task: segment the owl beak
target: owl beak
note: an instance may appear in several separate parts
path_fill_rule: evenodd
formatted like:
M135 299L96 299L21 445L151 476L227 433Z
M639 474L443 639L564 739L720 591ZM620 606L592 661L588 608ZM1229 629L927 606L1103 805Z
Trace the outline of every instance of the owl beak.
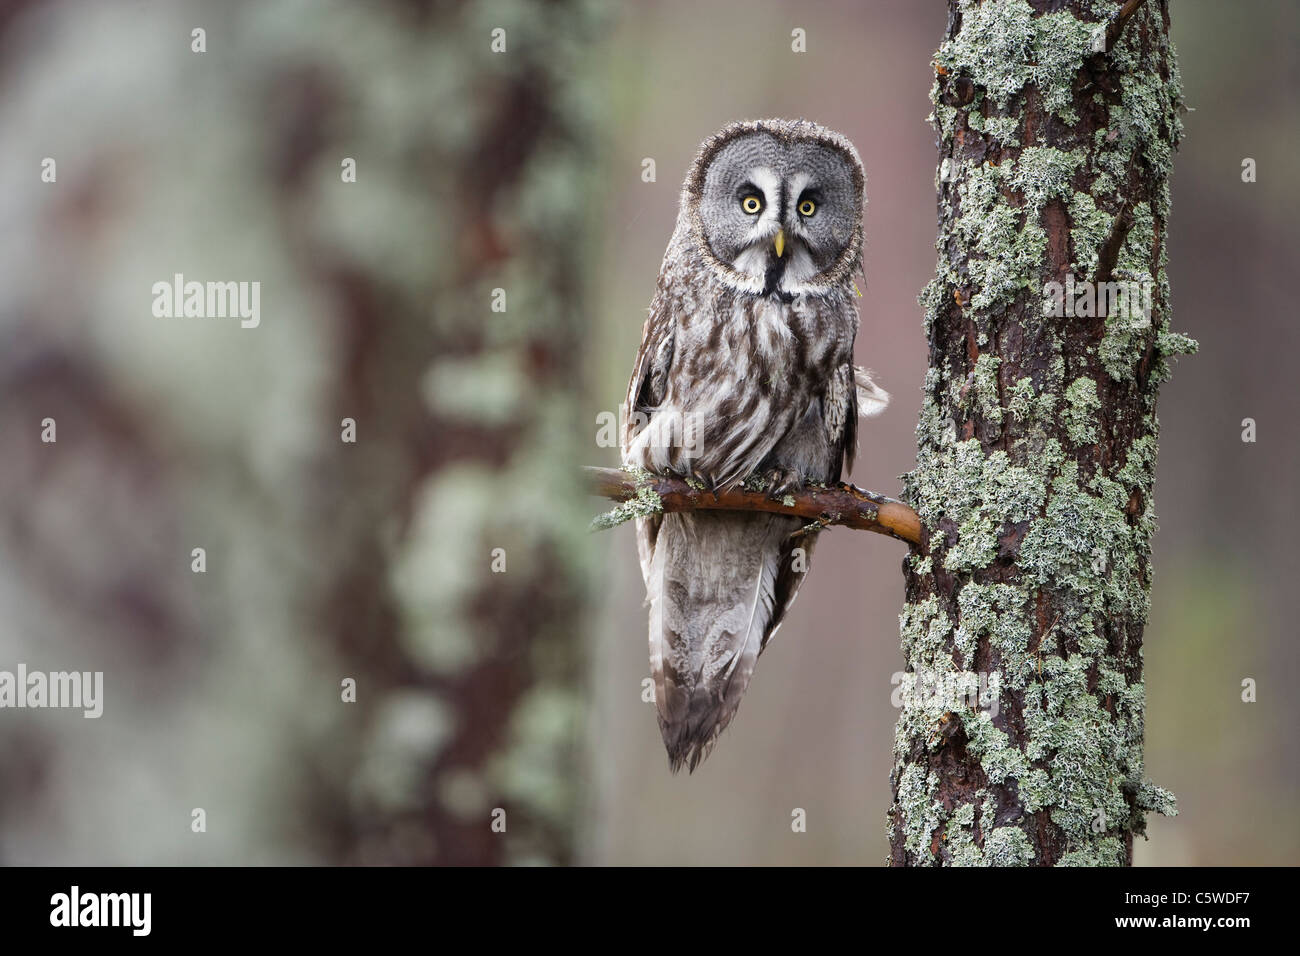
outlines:
M784 228L778 230L774 240L774 247L776 255L780 259L783 255L785 244L785 237Z

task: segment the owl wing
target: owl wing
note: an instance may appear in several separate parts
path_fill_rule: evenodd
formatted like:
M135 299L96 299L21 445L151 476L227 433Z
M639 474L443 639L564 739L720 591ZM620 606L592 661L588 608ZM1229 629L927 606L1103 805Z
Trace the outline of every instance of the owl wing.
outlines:
M658 293L652 302L649 314L643 328L642 338L627 391L622 444L625 451L631 441L645 426L650 415L663 400L666 391L668 371L672 361L675 342L673 317L662 295Z
M778 568L774 589L773 611L759 649L761 655L779 628L796 597L810 567L813 551L819 535L816 531L805 533L797 531L784 540L778 561ZM796 549L803 549L802 570L796 570Z
M851 465L855 450L857 397L853 382L853 368L845 364L836 368L829 378L820 402L822 427L826 444L829 448L831 473L825 476L827 481L838 480ZM798 531L783 541L775 584L773 613L763 638L759 653L766 649L793 603L805 578L819 534L815 531L809 532ZM796 553L799 548L803 550L802 557Z
M823 400L825 429L828 443L833 453L833 475L829 476L831 480L842 480L843 476L851 470L856 451L857 396L854 380L854 369L850 364L838 366L829 379Z
M888 404L891 396L872 381L872 372L861 367L844 364L830 379L822 402L824 427L833 453L833 475L828 476L829 480L842 480L851 469L856 450L857 418L878 415ZM810 565L813 551L819 535L815 532L793 534L783 543L774 591L774 611L760 648L760 654L772 639L794 601ZM796 561L795 550L803 548L802 562ZM796 563L804 569L797 571Z
M674 322L662 295L657 294L654 298L645 324L625 402L622 442L622 450L626 452L633 438L645 428L653 411L663 400L675 345ZM637 520L637 539L638 555L644 578L648 579L655 546L662 518L655 516Z

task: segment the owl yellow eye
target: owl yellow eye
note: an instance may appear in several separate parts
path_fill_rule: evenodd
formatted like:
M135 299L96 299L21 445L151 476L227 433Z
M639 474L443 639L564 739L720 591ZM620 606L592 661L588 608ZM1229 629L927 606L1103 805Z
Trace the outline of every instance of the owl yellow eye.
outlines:
M812 200L806 199L799 203L798 208L800 215L807 217L812 216L816 209L815 203Z
M762 209L762 202L757 196L751 195L743 198L741 202L741 206L743 211L748 214L756 214Z

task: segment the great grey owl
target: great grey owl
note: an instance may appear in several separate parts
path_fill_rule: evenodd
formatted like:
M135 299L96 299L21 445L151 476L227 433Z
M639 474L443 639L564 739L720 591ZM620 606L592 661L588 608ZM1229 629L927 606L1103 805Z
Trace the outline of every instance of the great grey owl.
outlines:
M777 499L810 482L837 482L854 458L857 415L881 411L889 397L852 363L858 320L853 274L862 269L864 173L857 151L845 137L809 121L772 119L731 124L703 142L684 180L676 226L665 254L627 396L622 437L624 463L658 474L676 474L718 490L755 478ZM773 513L698 511L666 514L638 520L638 551L650 609L649 646L658 716L671 767L695 769L735 714L758 658L777 629L803 581L816 537L803 519Z

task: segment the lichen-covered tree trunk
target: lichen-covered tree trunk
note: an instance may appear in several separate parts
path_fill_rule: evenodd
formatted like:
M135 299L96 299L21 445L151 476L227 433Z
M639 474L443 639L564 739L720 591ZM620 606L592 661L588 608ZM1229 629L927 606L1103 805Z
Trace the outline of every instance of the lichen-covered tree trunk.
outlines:
M328 421L356 420L356 444L330 442L303 497L314 520L329 520L314 612L345 676L357 682L356 706L327 749L312 752L311 791L299 796L323 827L330 862L465 865L571 862L579 807L583 583L593 576L584 559L585 492L572 479L575 402L581 373L585 283L581 269L596 116L583 98L585 45L602 18L586 3L556 0L541 18L524 3L496 0L436 5L390 2L321 14L319 36L351 38L340 50L323 43L280 79L277 156L302 208L330 211L288 220L321 295L331 302L337 346ZM352 154L357 161L356 199L340 198L338 180L304 173Z
M579 809L583 586L592 580L585 491L573 478L585 329L597 105L587 65L604 13L586 0L378 0L360 3L242 2L158 5L145 21L126 2L26 13L0 3L0 39L6 41L4 129L35 153L0 152L4 220L23 241L5 247L0 313L0 659L107 671L104 721L0 722L0 853L7 861L86 864L275 863L474 864L571 861ZM150 314L151 284L181 271L192 280L249 280L264 292L259 323ZM36 162L47 154L59 177L43 183ZM204 835L189 832L195 807L209 814ZM57 419L58 441L42 440L44 418ZM68 83L91 63L97 83ZM205 52L193 49L190 30L207 31Z
M410 29L421 38L411 51L429 71L380 70L373 85L380 98L400 90L401 137L372 157L370 176L425 224L425 244L409 251L409 272L389 260L377 271L360 258L323 278L346 299L345 360L336 414L369 422L371 444L406 463L393 486L375 489L371 457L340 454L336 463L376 505L364 548L340 564L330 625L346 659L355 661L369 685L371 731L362 739L361 778L350 785L361 806L341 840L344 859L368 858L364 846L378 844L377 859L426 864L568 863L574 858L579 792L582 583L593 576L584 559L585 492L573 482L575 401L583 354L585 276L581 273L595 117L583 96L585 47L601 19L585 2L553 1L540 17L525 4L497 0L444 6L405 25L394 16L391 40ZM367 593L395 513L401 526L394 560L387 572L395 603L356 601ZM359 144L376 151L375 136L358 136Z
M1170 297L1165 271L1171 159L1180 133L1180 91L1164 0L1122 6L1113 0L950 0L947 34L935 58L934 119L940 142L938 272L922 296L929 349L916 467L907 477L905 497L923 517L923 540L905 564L906 602L899 624L909 672L896 737L890 832L893 865L1123 865L1131 862L1133 835L1144 832L1146 811L1173 812L1173 797L1144 780L1142 640L1152 574L1149 562L1157 443L1156 397L1172 355L1193 351L1194 343L1169 329Z

